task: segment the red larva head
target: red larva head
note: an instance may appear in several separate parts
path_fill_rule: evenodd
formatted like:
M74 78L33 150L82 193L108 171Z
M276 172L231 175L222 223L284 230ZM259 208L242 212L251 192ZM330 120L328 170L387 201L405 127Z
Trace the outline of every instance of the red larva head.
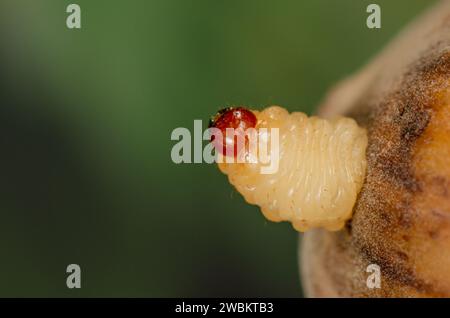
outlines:
M237 135L243 134L247 128L255 128L257 121L256 117L253 112L243 107L231 107L220 110L211 120L209 127L218 128L222 134L221 140L215 140L215 136L212 135L211 139L217 151L224 155L229 154L233 154L235 158L236 158L243 145L239 145ZM235 134L234 140L226 137L227 128L231 128L235 129Z

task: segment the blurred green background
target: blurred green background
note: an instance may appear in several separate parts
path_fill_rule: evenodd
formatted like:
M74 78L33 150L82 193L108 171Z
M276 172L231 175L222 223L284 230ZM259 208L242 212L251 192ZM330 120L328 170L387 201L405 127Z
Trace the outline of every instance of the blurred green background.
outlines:
M266 221L256 207L247 205L213 164L174 164L170 158L172 130L177 127L193 128L193 119L207 119L221 106L241 104L259 108L274 104L311 113L331 85L363 66L403 26L433 2L428 0L375 1L382 7L382 30L369 30L366 26L366 6L373 1L353 0L229 0L225 1L199 0L116 1L108 0L0 0L0 7L0 296L72 296L177 297L230 296L302 296L297 261L298 234L287 224L272 224ZM67 4L75 2L82 8L82 30L68 30L65 25ZM82 270L82 289L70 291L66 286L66 265L78 263Z

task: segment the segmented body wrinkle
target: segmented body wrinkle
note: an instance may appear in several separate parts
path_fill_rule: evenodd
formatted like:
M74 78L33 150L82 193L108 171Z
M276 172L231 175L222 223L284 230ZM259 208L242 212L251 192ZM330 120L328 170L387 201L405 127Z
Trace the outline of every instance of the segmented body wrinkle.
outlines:
M230 181L249 203L258 205L266 218L272 221L290 221L297 231L305 231L311 228L322 227L332 231L341 229L352 214L353 207L364 180L366 165L365 153L367 145L367 133L352 118L338 117L331 119L324 119L314 116L310 117L300 112L290 113L279 106L272 106L260 112L253 111L257 119L256 130L263 128L278 128L279 142L279 167L273 174L262 174L260 167L263 163L219 163L220 170L227 175ZM270 129L265 137L270 140Z

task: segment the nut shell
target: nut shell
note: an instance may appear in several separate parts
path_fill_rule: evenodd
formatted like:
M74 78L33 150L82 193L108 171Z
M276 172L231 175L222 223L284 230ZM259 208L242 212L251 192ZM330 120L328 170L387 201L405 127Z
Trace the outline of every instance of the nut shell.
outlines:
M319 111L319 115L328 116L340 114L352 117L368 130L367 176L354 209L354 217L342 231L333 233L321 230L314 230L305 234L301 247L301 276L306 295L313 297L450 297L450 191L450 1L443 1L400 35L380 56L360 73L340 84L327 98ZM365 271L369 264L378 264L381 269L381 288L369 289L365 283L369 274Z

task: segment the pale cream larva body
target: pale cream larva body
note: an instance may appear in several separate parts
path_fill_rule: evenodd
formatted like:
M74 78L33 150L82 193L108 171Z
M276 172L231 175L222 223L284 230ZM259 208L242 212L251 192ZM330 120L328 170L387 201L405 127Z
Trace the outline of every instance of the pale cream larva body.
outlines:
M296 230L303 232L311 228L322 227L331 230L340 230L351 216L353 207L364 180L366 165L365 153L367 144L366 131L358 126L353 119L341 117L330 119L323 119L316 117L309 117L299 112L289 113L281 107L273 106L260 112L253 111L257 118L256 130L268 128L268 144L270 139L270 128L278 128L279 154L278 169L272 174L261 174L261 163L219 163L220 170L227 175L230 181L249 203L258 205L266 218L272 221L290 221Z

